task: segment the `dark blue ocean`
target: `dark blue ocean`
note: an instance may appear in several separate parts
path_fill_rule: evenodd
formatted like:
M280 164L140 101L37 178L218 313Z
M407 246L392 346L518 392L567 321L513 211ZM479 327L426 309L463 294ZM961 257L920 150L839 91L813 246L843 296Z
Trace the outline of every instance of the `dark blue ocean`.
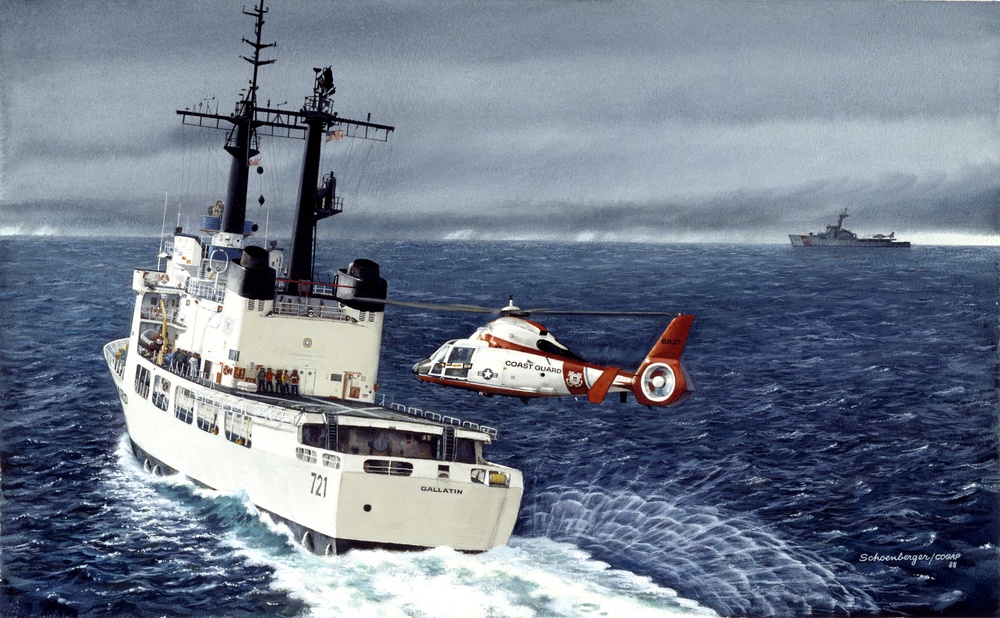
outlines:
M413 553L358 551L326 559L297 548L286 530L261 517L243 495L209 492L181 479L145 475L123 446L124 422L101 356L102 344L129 333L131 268L155 266L156 239L0 238L0 379L2 383L2 584L3 616L649 616L716 613L727 616L990 616L998 614L998 281L1000 249L920 246L906 251L809 251L777 246L330 241L317 260L331 272L359 256L377 260L395 299L502 306L512 294L521 307L660 310L697 315L684 358L698 392L680 407L651 410L633 403L488 399L418 383L408 368L444 341L470 334L487 316L388 308L380 390L387 398L500 428L489 458L524 470L527 490L510 546L473 556L442 549ZM635 369L665 326L659 318L538 316L566 344L589 360Z

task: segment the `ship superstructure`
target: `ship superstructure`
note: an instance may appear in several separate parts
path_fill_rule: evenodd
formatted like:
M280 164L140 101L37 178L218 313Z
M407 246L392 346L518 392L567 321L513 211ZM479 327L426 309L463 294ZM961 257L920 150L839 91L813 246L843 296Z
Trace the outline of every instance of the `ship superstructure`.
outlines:
M394 127L340 117L332 108L335 89L331 69L316 69L312 92L298 112L257 105L257 82L260 68L274 61L262 59L262 29L267 11L262 1L246 14L255 19L255 38L245 41L254 52L245 58L254 68L250 85L231 114L179 109L184 124L227 130L225 149L232 157L226 196L204 217L197 234L177 228L162 254L163 267L134 270L132 284L135 300L130 336L107 344L103 350L122 403L132 452L153 473L180 473L203 485L222 491L245 491L256 507L289 524L302 543L317 552L334 553L356 546L420 547L449 546L459 550L482 551L507 542L516 519L523 487L520 471L485 461L482 448L496 438L496 430L408 407L375 405L384 313L387 284L375 262L358 258L327 281L319 281L314 269L317 222L343 210L333 173L319 179L320 155L325 135L386 141ZM256 225L246 219L248 178L262 137L289 137L305 139L302 173L288 261L279 248L253 245Z
M804 234L790 234L789 239L794 247L844 247L881 248L885 247L902 248L910 247L910 242L896 240L894 232L887 235L880 234L869 237L859 237L853 232L843 227L844 220L849 216L846 208L839 214L836 225L828 225L825 232Z

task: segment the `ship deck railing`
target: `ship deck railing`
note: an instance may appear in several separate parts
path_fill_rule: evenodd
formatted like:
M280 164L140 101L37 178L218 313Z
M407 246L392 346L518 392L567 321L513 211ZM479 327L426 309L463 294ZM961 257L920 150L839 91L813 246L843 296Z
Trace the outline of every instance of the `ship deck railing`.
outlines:
M225 294L225 288L224 281L217 277L213 279L207 279L190 277L186 283L186 289L187 293L200 299L204 299L216 302L222 302Z
M204 386L194 393L194 398L199 404L212 406L226 413L228 420L231 415L239 415L259 421L289 425L296 425L304 411L290 409L282 406L274 405L259 401L241 398L237 399L238 404L230 403L223 400L219 395L224 394L208 386Z
M498 431L496 428L464 420L458 418L411 406L406 404L393 402L386 405L386 396L383 395L381 406L412 416L415 416L442 423L476 431L487 434L494 440L498 440Z
M240 398L238 404L225 402L221 395L228 393L201 374L192 375L187 364L161 367L171 374L198 384L201 388L193 393L194 399L199 403L213 406L224 412L241 415L273 423L296 424L303 411L251 399ZM494 441L498 440L498 429L492 427L397 402L387 402L387 398L384 394L380 406L407 415L486 434ZM128 348L128 339L121 339L107 343L104 347L104 354L107 365L123 380ZM291 398L283 401L293 404L296 400Z
M305 317L312 317L331 320L352 320L343 311L338 302L308 297L278 294L275 299L273 313L277 315L287 315Z
M124 379L124 372L128 346L128 339L121 339L110 342L104 346L104 354L106 362L119 378Z
M140 315L141 319L161 324L164 316L162 311L158 305L143 305L140 310ZM166 313L166 317L169 323L182 328L186 328L186 324L178 308L169 308Z
M340 287L333 278L335 277L317 275L315 280L303 280L280 278L276 279L276 290L279 294L287 292L291 289L297 289L299 294L303 297L308 298L313 296L328 299L336 299L335 288Z

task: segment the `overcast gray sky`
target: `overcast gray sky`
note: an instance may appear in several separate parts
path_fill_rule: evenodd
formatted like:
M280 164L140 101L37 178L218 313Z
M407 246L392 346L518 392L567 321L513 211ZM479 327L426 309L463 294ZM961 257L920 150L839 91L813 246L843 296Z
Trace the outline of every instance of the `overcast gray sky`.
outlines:
M262 69L260 99L298 108L311 87L313 67L333 65L340 115L396 125L388 144L345 140L327 145L323 168L337 171L346 212L323 226L343 232L443 238L549 238L615 240L787 242L786 233L820 230L844 207L850 208L849 228L863 234L896 232L919 241L954 241L958 234L1000 243L1000 4L911 2L498 0L489 2L410 0L271 0L263 35L278 62ZM221 131L182 127L175 110L209 98L227 114L251 75L242 38L252 36L252 19L241 14L242 1L157 2L0 0L0 234L85 226L96 231L159 231L167 191L172 219L199 216L206 203L224 195L227 160ZM287 218L297 190L300 140L277 140L262 147L265 173L250 180L251 214L276 226ZM256 209L256 195L265 195L269 209Z

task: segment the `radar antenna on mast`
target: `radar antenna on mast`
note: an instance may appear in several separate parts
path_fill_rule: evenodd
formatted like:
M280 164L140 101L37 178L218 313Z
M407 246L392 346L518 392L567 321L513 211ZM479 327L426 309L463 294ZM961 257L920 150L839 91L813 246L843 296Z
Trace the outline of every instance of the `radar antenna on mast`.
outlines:
M218 229L213 237L212 244L234 258L239 256L244 238L248 235L246 219L247 184L253 157L259 154L258 139L262 136L305 139L306 146L288 265L289 293L296 294L299 281L305 282L313 280L315 230L317 221L341 210L339 198L334 197L332 181L324 182L324 187L318 187L322 140L328 128L336 127L337 138L350 137L386 142L394 127L370 122L371 115L364 121L340 117L332 108L332 96L336 91L331 67L316 68L312 93L298 112L257 105L259 69L273 63L275 59L261 59L261 52L277 43L262 43L262 31L267 11L262 0L253 10L243 10L244 14L255 18L255 38L242 40L253 49L253 54L240 56L253 66L252 77L231 115L223 115L206 108L179 110L183 124L229 130L224 149L232 155L227 196Z
M260 60L260 51L268 48L275 47L277 43L271 43L265 44L261 42L262 38L262 29L264 22L264 16L269 10L263 6L263 0L260 0L260 5L252 11L243 10L243 14L257 18L256 19L255 29L256 41L251 41L245 38L241 40L254 48L253 59L243 55L242 58L253 65L253 71L252 78L250 82L250 89L247 98L252 107L256 107L256 100L258 72L259 67L274 63L276 59L264 60Z

